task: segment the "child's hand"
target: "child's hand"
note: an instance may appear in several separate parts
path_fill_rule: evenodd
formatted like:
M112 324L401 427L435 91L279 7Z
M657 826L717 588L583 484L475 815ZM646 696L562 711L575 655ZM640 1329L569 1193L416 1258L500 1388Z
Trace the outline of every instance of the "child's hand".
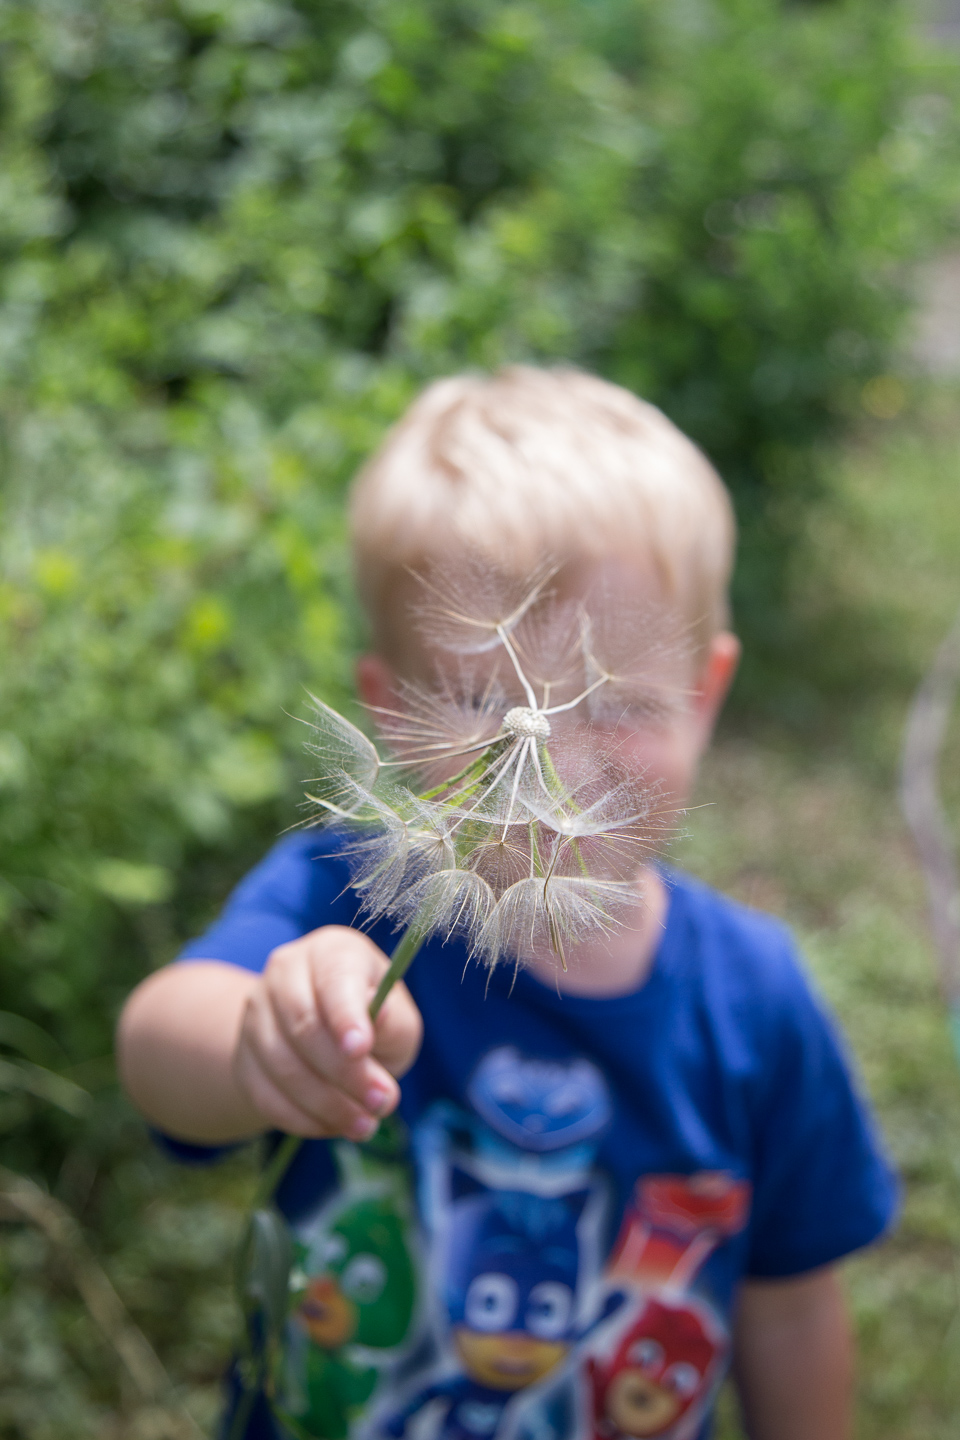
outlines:
M402 1075L414 1061L422 1038L422 1020L404 984L392 987L374 1026L367 1010L389 961L366 936L347 928L329 925L274 950L246 1003L233 1060L235 1082L266 1125L305 1137L345 1136L359 1141L370 1137L380 1118L395 1109L401 1092L394 1076Z

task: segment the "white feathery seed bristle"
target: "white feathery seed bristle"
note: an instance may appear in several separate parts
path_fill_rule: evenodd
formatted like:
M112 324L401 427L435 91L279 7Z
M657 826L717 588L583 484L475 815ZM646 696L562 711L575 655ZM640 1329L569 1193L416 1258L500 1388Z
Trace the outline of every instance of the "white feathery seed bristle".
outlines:
M554 570L544 569L524 592L509 586L498 596L495 574L472 609L462 576L448 587L434 576L428 586L430 604L423 617L426 639L460 654L455 669L434 686L402 685L395 709L373 710L392 755L384 759L361 731L317 700L312 751L321 764L309 798L322 819L354 832L345 850L366 913L414 926L421 935L463 933L473 955L491 966L504 957L518 963L548 948L563 966L565 947L609 931L636 902L635 876L665 832L657 788L624 768L617 758L616 726L644 682L643 665L630 652L630 639L592 625L588 612L545 591ZM587 728L559 724L555 735L552 716L576 717L587 719ZM609 694L612 724L599 723L599 697ZM656 630L649 622L626 627L642 633ZM596 658L598 638L606 663Z

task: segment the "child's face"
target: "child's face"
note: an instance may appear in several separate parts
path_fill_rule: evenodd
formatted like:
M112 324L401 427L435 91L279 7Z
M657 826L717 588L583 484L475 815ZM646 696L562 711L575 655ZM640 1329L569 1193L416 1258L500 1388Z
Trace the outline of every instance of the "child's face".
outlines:
M618 723L611 726L617 760L631 772L657 785L667 810L680 810L689 802L701 757L709 743L714 725L736 670L740 649L738 639L727 631L715 636L705 652L696 658L663 663L657 675L665 692L674 694L676 703L659 714L650 712L645 705L635 712L626 707Z
M681 809L689 800L699 763L736 669L741 646L735 636L726 631L716 634L705 650L694 653L685 641L683 625L671 622L646 573L622 560L568 566L554 581L557 605L586 601L594 631L612 657L640 657L631 676L602 691L603 703L593 705L590 720L594 731L608 731L612 750L618 762L659 789L665 810ZM366 655L358 664L358 683L362 699L370 706L397 709L399 678L395 670L378 656ZM418 644L405 658L406 678L433 683L457 676L458 660L449 652L432 645ZM485 679L482 659L472 679L482 688ZM583 705L563 719L587 719ZM647 644L645 634L655 630L654 642ZM503 656L489 664L503 665Z

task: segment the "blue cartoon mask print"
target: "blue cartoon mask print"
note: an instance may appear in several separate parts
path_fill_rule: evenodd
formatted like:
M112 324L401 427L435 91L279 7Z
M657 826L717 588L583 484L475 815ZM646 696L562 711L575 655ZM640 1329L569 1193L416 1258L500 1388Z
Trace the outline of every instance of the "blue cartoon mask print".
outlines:
M436 1440L470 1440L495 1433L506 1405L516 1393L543 1380L565 1359L575 1335L580 1262L578 1226L589 1192L550 1197L517 1191L492 1191L461 1173L451 1177L459 1193L451 1202L444 1251L442 1285L448 1326L447 1372L413 1394L402 1409L385 1419L384 1428L394 1438L404 1435L410 1422L428 1406L443 1410Z
M524 1192L490 1191L455 1200L448 1238L446 1305L456 1348L467 1372L493 1388L513 1391L540 1378L561 1359L574 1327L580 1260L576 1225L588 1197L586 1192L551 1199Z
M506 1046L490 1051L478 1065L468 1087L468 1098L475 1111L500 1135L522 1149L543 1152L554 1151L597 1136L609 1122L611 1110L607 1085L597 1067L585 1059L561 1060L524 1058L515 1047Z

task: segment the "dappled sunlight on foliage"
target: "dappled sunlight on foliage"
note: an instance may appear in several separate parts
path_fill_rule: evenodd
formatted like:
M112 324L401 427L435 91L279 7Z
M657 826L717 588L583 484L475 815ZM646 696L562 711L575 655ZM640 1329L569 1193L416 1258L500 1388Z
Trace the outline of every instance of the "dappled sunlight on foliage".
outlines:
M733 486L749 543L738 583L741 622L775 649L790 585L784 547L818 526L840 591L872 555L922 598L931 572L901 546L895 458L856 562L836 536L864 503L856 480L832 491L819 443L851 415L893 413L888 373L911 261L945 232L957 207L955 68L915 48L895 7L874 2L783 6L773 0L520 0L324 0L87 0L6 0L0 6L0 453L0 1132L4 1165L35 1177L83 1224L95 1256L200 1422L210 1424L233 1321L225 1267L253 1157L235 1157L223 1175L173 1177L117 1094L109 1055L116 1012L126 991L203 923L238 876L297 815L306 688L346 705L360 627L350 597L341 510L346 481L423 382L453 368L560 359L596 369L654 400L707 448ZM11 1436L160 1435L166 1422L130 1392L50 1241L1 1208L0 1431ZM880 775L906 689L894 679L877 724L850 708L833 710ZM886 636L894 676L905 652L888 595L860 590L847 612ZM804 686L818 717L848 651L865 660L855 623ZM912 453L917 485L933 483L923 441L906 438L883 454ZM736 834L767 813L732 796L721 814ZM794 905L788 860L762 882ZM819 600L807 587L793 612L815 625ZM862 1311L890 1339L872 1305L866 1281Z

